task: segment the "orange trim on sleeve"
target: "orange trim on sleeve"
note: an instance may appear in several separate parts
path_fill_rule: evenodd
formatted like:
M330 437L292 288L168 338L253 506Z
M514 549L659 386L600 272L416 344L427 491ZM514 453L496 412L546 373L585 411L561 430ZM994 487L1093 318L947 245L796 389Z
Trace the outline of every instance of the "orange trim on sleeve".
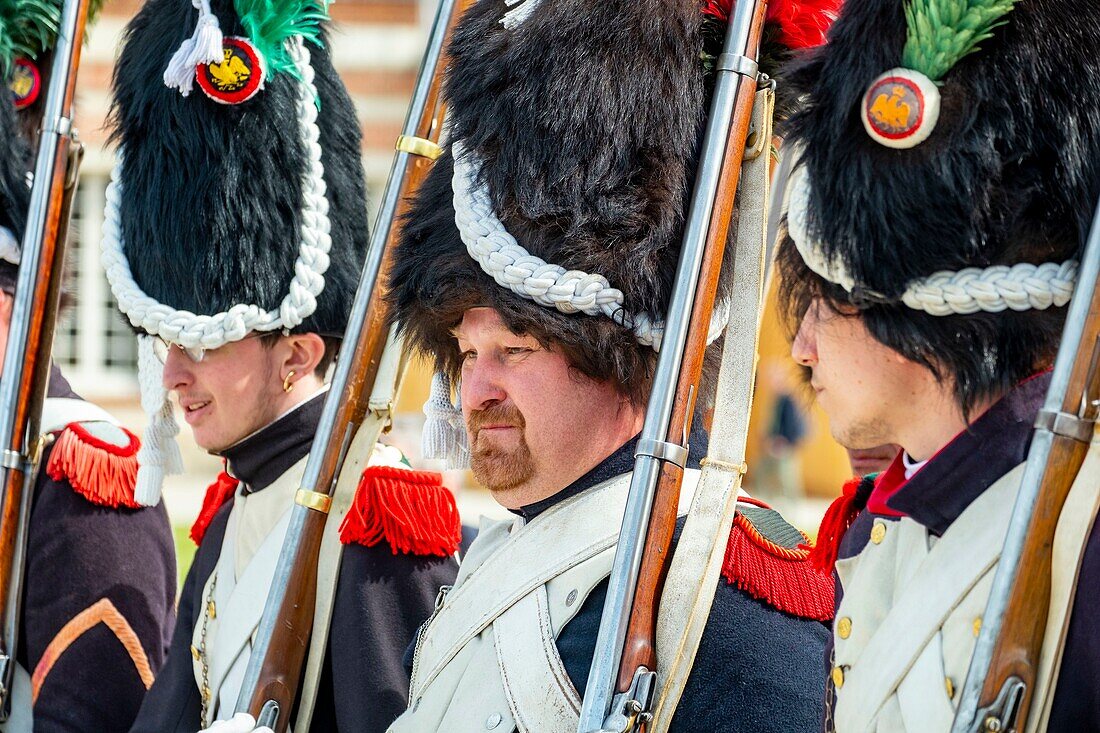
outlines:
M32 705L36 701L42 685L55 663L74 641L101 622L108 627L127 651L146 689L152 685L154 676L146 654L139 639L128 621L108 598L102 598L69 621L50 642L36 666L32 678Z

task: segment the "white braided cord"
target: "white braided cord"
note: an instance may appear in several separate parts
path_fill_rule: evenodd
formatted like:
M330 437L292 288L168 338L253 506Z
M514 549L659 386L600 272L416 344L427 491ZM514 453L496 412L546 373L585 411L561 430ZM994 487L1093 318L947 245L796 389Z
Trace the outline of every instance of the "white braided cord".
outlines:
M226 311L211 315L198 315L186 310L177 310L148 296L135 282L125 253L120 218L121 185L120 176L124 151L120 150L107 188L102 257L107 277L120 309L135 327L185 347L215 348L241 339L252 331L270 331L295 328L316 311L318 297L324 288L324 275L330 265L329 252L331 247L330 224L317 122L316 88L308 50L299 36L291 42L290 51L300 75L298 102L298 115L307 164L302 177L303 206L299 250L288 291L277 309L267 310L253 304L237 304Z
M966 315L981 311L994 313L1008 310L1021 311L1066 306L1072 298L1077 277L1078 263L1075 259L1059 263L997 265L984 268L972 267L956 271L941 271L911 282L900 299L907 307L937 316ZM800 166L791 174L787 227L791 238L807 266L819 276L852 292L856 284L840 258L828 259L821 242L810 236L808 219L811 185L804 167Z
M516 29L528 19L534 12L539 4L540 0L506 0L506 4L510 9L505 12L499 23L507 30L511 31Z
M543 306L552 307L565 314L602 315L631 330L639 343L659 350L665 325L644 313L630 314L621 306L625 296L602 275L569 270L530 254L506 229L494 213L488 189L477 180L481 164L475 155L466 151L461 141L455 141L452 148L454 163L452 186L456 225L469 254L500 285ZM724 329L728 316L728 304L721 304L714 312L708 334L708 344L716 339Z

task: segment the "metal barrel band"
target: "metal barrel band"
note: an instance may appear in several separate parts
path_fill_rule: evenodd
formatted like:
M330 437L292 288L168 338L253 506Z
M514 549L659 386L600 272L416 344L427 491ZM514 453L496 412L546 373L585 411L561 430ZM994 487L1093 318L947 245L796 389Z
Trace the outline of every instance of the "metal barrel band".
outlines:
M1047 430L1055 434L1075 440L1086 444L1090 443L1095 425L1095 421L1060 411L1056 412L1041 410L1038 415L1035 424L1035 428Z
M433 161L437 159L442 155L443 149L436 143L430 140L424 138L402 134L398 136L395 146L397 151L420 156Z
M670 462L682 468L686 466L688 455L688 448L684 446L665 441L647 439L643 438L638 441L635 457L646 456L662 461Z
M295 503L326 515L329 511L332 503L332 496L319 492L300 489L295 493Z
M758 62L742 54L730 53L723 53L719 55L716 67L718 71L727 71L742 75L751 79L757 79L759 74L759 66Z

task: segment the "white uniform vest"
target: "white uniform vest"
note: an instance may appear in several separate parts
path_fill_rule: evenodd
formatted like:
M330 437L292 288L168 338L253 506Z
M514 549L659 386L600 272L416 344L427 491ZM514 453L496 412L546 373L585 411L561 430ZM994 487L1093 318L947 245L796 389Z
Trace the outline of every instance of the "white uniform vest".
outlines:
M440 606L418 635L408 709L390 728L388 733L460 733L509 732L574 733L578 723L581 698L566 674L555 640L565 625L575 616L592 590L610 574L631 476L626 473L551 507L528 524L522 518L500 521L483 520L480 532L462 562L454 587L441 594ZM686 471L680 507L688 505L700 472Z
M834 624L834 668L831 674L837 697L832 721L838 733L937 733L949 731L973 651L1023 471L1022 463L981 494L938 539L920 524L906 517L894 522L876 518L867 547L855 557L839 560L836 567L844 591Z

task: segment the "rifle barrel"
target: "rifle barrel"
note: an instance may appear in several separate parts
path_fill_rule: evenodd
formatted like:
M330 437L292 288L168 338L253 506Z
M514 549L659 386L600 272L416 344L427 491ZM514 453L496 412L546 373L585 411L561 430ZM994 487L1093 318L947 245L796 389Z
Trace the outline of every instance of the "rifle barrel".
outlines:
M28 442L38 437L41 409L47 383L64 257L68 213L75 182L76 159L72 155L72 128L71 113L89 0L65 0L59 24L35 166L27 222L21 245L21 256L6 348L0 379L0 545L0 614L3 618L0 646L0 720L6 719L9 710L11 682L18 643L22 570L29 494L28 477L35 475L38 453L28 449Z
M400 149L395 154L344 337L344 344L355 346L339 356L300 486L305 491L331 495L353 438L366 413L367 401L386 342L385 309L379 280L387 268L387 254L395 233L394 222L410 190L410 169L427 170L426 161ZM249 712L259 719L262 710L279 710L288 714L275 713L276 721L267 721L276 732L286 731L300 681L302 664L311 632L316 589L316 562L327 515L295 503L236 708L238 712ZM439 136L441 126L438 112L440 64L459 0L440 0L402 134L427 139Z
M1014 716L1021 727L1025 724L1033 691L1049 604L1052 541L1055 527L1070 488L1087 452L1088 442L1059 434L1040 422L1032 440L1019 492L1012 514L980 631L951 732L956 733L984 730L986 716ZM1087 423L1095 422L1100 378L1095 363L1100 327L1100 207L1098 203L1051 377L1051 381L1040 416L1062 415ZM1017 681L1012 710L1002 709L1007 700L997 698L1013 678ZM1001 720L1003 730L1010 730L1011 720Z
M756 92L756 64L766 0L736 3L725 37L684 234L682 248L645 420L639 440L624 517L578 725L578 733L605 731L616 691L624 692L623 681L634 674L622 663L643 565L659 482L675 508L683 471L668 460L685 444L698 387L701 352L695 357L685 355L690 333L701 329L704 345L734 192L729 190L729 202L717 202L722 183L731 179L735 189L751 111L752 93L748 94L748 109L743 111L746 91ZM701 275L709 239L719 247L711 275ZM700 308L696 302L703 278L711 301ZM682 374L686 359L693 361L693 374ZM723 209L724 222L714 222L715 208ZM645 589L650 598L659 597L659 587ZM668 544L656 552L666 564ZM639 611L653 617L656 605ZM736 157L735 171L726 170L732 157ZM658 570L657 587L664 573Z

